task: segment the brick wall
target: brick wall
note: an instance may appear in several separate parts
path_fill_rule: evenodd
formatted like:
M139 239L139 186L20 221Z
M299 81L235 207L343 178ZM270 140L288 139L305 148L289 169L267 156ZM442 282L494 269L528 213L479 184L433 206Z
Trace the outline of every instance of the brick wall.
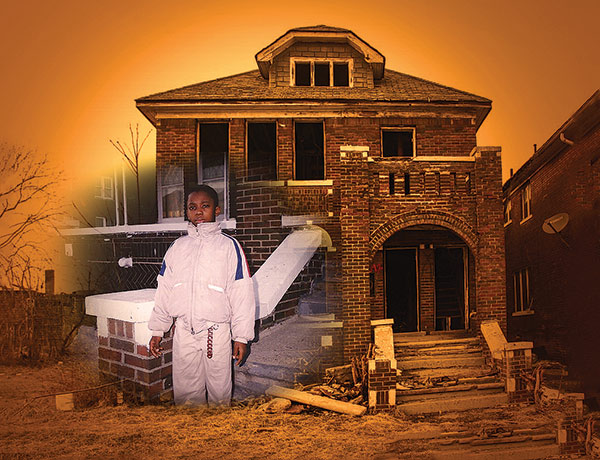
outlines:
M600 232L600 189L598 152L600 148L600 129L596 127L570 147L564 144L561 151L530 179L532 194L532 218L520 223L521 207L520 188L508 197L512 204L512 222L505 227L507 279L507 299L509 315L509 335L516 339L533 340L537 351L544 357L561 361L569 366L570 374L584 381L585 390L597 394L600 381L600 369L589 364L597 359L594 354L600 347L600 340L596 326L600 321L597 299L600 295L598 261L600 257L600 248L597 237ZM515 317L513 272L528 267L533 314ZM569 214L569 222L561 232L564 243L558 235L544 233L541 228L544 220L562 212Z

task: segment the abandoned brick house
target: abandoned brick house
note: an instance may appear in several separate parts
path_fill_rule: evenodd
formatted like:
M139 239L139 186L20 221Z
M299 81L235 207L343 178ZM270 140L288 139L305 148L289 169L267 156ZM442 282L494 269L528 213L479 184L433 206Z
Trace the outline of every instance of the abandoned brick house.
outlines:
M218 190L224 208L223 227L234 233L246 250L252 271L256 271L293 229L317 223L328 239L328 247L317 250L310 265L327 284L327 310L343 323L343 348L345 357L364 352L371 339L371 319L394 318L396 331L477 330L482 320L493 319L506 328L504 247L500 148L476 146L476 133L491 109L491 100L385 68L385 56L350 30L324 26L293 28L256 54L257 70L139 98L136 105L157 130L156 158L159 223L183 222L185 188L192 184L208 183ZM275 308L275 318L294 313L297 296Z
M600 91L596 91L534 154L503 186L505 223L507 282L508 331L510 337L533 341L539 355L568 365L570 373L583 382L586 395L600 395L600 372L597 365L600 341L597 329L600 319L600 312L598 308L600 269Z

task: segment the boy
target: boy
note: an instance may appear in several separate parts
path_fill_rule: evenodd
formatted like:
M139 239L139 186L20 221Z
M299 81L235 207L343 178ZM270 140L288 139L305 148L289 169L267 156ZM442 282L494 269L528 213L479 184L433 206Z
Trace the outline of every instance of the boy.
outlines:
M245 257L239 244L234 238L221 233L219 225L215 220L220 213L217 193L210 186L200 185L188 194L187 202L188 235L178 238L166 252L159 275L154 307L148 325L153 335L149 345L150 353L157 358L163 353L160 344L163 334L171 328L173 318L177 318L173 343L173 379L174 399L176 404L206 404L206 393L210 404L229 404L232 390L231 361L232 356L231 341L233 336L233 357L239 366L246 352L247 342L254 338L255 304L253 287Z

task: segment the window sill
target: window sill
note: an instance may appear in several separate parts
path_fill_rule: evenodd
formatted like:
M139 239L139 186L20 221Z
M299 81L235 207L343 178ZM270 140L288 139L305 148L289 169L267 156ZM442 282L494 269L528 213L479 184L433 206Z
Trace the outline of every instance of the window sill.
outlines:
M421 161L442 162L475 162L475 157L469 156L415 156L411 158L416 161ZM409 158L411 157L401 157L404 158Z
M534 315L535 311L533 310L524 310L520 311L514 312L512 314L513 317L528 316Z
M512 220L509 221L504 223L504 227L505 227L509 226L512 222Z
M524 219L520 221L520 225L521 225L532 219L533 215L531 214Z
M330 180L288 180L287 183L288 186L332 186L333 184L333 180L329 179Z

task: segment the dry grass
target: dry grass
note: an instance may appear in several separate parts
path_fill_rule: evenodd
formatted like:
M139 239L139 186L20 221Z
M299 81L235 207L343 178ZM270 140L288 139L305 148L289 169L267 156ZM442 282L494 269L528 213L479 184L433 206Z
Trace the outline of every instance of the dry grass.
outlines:
M97 393L87 401L88 407L68 412L56 411L53 398L39 398L24 408L25 402L38 395L87 387L96 383L95 372L77 361L41 368L0 367L0 392L3 396L0 411L3 421L0 431L0 458L117 459L125 458L226 459L308 459L428 458L428 441L421 439L400 439L408 430L416 434L432 430L453 431L480 422L475 413L452 417L434 417L410 418L382 414L359 417L353 417L322 411L314 411L298 415L286 414L267 414L257 408L258 404L240 404L227 408L107 405L111 394Z

